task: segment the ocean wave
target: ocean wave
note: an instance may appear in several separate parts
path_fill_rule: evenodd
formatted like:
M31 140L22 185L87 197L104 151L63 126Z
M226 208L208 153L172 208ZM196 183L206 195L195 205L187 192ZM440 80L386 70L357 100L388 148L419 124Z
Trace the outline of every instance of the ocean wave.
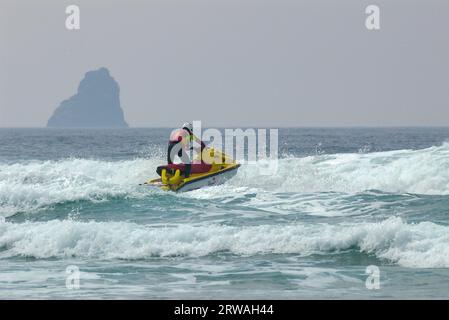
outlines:
M19 212L30 212L59 203L81 200L100 201L109 199L113 197L143 197L148 191L138 187L138 184L155 175L154 170L157 160L139 159L127 161L110 162L97 160L77 159L68 159L59 161L37 161L5 165L0 165L0 215L9 216Z
M238 187L259 188L270 191L281 192L341 192L354 193L369 190L376 190L394 193L409 193L433 195L444 195L449 194L449 142L442 145L418 150L400 150L370 153L334 154L328 154L296 158L281 159L276 162L249 164L241 168L239 174L232 180L230 184Z
M307 224L244 226L239 227L222 225L194 225L190 224L161 227L140 225L126 222L83 222L67 220L55 220L44 222L0 223L0 258L19 256L42 258L57 258L77 257L111 259L149 259L153 257L162 257L185 256L198 257L221 252L227 252L237 255L247 256L265 254L297 254L303 256L315 254L335 254L343 251L356 250L405 267L445 268L449 266L449 227L427 222L408 224L396 216L377 223L342 224Z
M286 192L303 193L326 192L356 193L372 190L395 193L407 193L437 195L449 195L449 143L421 150L404 150L359 154L328 154L297 158L286 158L243 165L236 176L228 182L225 190L227 197L239 197L245 194L245 190L251 193L273 193ZM12 164L0 164L0 215L9 216L19 212L30 212L59 203L81 200L96 201L106 200L112 197L143 197L148 194L148 189L139 187L138 184L156 175L155 168L162 162L162 158L154 158L112 162L108 161L81 159L69 159L57 161L36 161ZM203 189L189 194L188 197L198 197L204 199L222 197L224 193L220 188Z

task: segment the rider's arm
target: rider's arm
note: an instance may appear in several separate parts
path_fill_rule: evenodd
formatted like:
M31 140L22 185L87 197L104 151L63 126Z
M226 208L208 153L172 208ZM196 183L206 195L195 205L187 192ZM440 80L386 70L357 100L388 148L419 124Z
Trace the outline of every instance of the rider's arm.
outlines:
M192 139L196 142L201 145L201 150L202 152L205 147L206 149L206 146L203 141L199 139L199 138L192 134Z

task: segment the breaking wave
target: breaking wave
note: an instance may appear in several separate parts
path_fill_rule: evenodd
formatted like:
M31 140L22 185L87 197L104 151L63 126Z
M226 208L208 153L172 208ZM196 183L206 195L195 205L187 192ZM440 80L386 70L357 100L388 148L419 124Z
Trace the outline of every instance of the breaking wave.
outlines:
M258 187L268 190L294 192L325 192L329 191L354 193L369 190L377 190L386 192L443 195L449 194L449 143L420 150L399 150L373 153L329 154L297 158L280 159L277 163L273 162L248 165L243 168L232 184L250 187Z
M306 193L331 191L349 193L355 193L370 190L377 190L386 192L443 195L449 194L449 143L420 150L402 150L361 154L331 154L311 156L300 158L287 158L245 165L240 168L237 176L228 182L225 192L239 194L242 188L249 188L254 192L287 192ZM39 161L11 164L0 164L0 215L7 216L20 212L28 212L59 203L81 200L96 201L108 200L112 197L144 197L148 195L148 189L138 187L138 183L155 176L154 169L163 160L159 158L150 158L116 162L81 159L69 159L57 161Z
M296 254L302 256L354 250L373 255L380 259L406 267L449 267L449 227L427 222L409 224L394 216L378 223L342 224L308 224L243 226L239 227L214 224L210 225L195 225L189 224L165 227L153 227L126 222L80 222L69 220L55 220L44 222L27 222L18 224L6 222L0 223L0 258L7 258L13 256L20 256L40 258L92 257L104 259L148 259L155 257L189 256L196 257L222 252L245 256L263 254Z

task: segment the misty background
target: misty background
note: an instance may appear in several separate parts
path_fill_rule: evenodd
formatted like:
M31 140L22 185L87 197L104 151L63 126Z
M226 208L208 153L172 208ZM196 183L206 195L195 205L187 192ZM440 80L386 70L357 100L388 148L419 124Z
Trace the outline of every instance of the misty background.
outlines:
M59 103L75 94L79 83L87 71L107 67L120 86L120 97L126 120L132 127L175 127L187 120L202 120L204 126L265 126L274 127L297 126L449 126L449 1L440 0L420 1L411 0L379 1L344 0L340 1L234 0L72 1L0 0L0 127L43 127ZM380 31L369 31L365 26L365 8L371 4L380 6ZM65 8L72 4L79 5L81 13L81 30L67 30Z

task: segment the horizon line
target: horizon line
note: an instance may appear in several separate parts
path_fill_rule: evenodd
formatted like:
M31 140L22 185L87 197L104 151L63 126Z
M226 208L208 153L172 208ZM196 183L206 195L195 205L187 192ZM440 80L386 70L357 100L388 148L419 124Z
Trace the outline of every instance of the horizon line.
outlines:
M213 128L228 129L248 128L277 129L311 129L315 128L326 129L339 129L364 128L368 129L383 128L449 128L449 124L447 125L370 125L336 126L266 126L250 126L252 125L244 126L206 126L203 128ZM142 126L114 127L57 127L35 126L30 126L6 127L0 126L0 129L31 129L68 130L72 129L77 130L81 129L85 130L112 129L120 130L133 129L165 129L176 128L177 126L172 127L170 126Z

